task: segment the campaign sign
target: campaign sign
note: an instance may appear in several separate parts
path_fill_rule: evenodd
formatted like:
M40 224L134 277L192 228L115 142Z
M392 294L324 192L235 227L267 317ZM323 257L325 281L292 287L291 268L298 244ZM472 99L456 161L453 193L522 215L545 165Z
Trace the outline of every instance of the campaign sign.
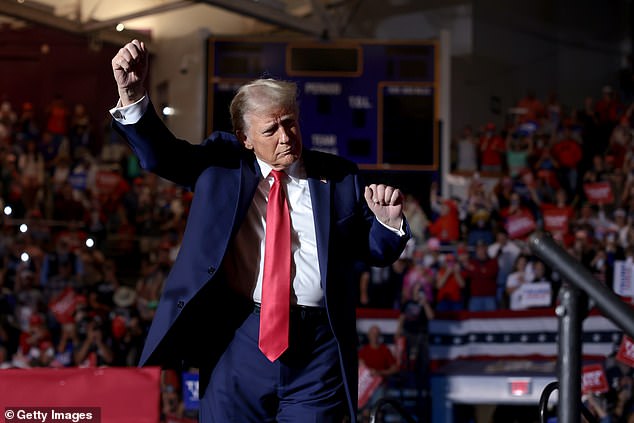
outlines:
M199 406L199 377L198 373L188 372L182 372L182 394L184 405L185 410L190 411L194 410L198 410Z
M74 321L74 315L73 317L77 302L77 296L75 292L71 287L67 287L49 303L49 308L56 319L61 324L70 323Z
M368 367L360 363L358 371L358 406L361 410L367 403L375 391L380 385L382 381L382 377L373 375Z
M81 191L85 191L87 187L88 183L88 175L86 171L79 172L75 171L68 176L68 181L75 190Z
M601 364L592 364L583 366L582 371L582 394L597 393L606 393L609 389L605 372Z
M568 232L569 216L567 209L560 209L554 208L552 209L547 209L543 210L544 229L549 232L562 233Z
M506 227L507 232L510 238L513 239L522 238L530 233L535 230L536 226L536 222L534 216L529 212L523 212L516 214L512 215L507 218Z
M540 307L550 307L552 294L551 284L548 282L536 282L534 283L525 283L516 291L519 291L518 297L518 301L521 308Z
M615 294L622 297L634 297L634 280L633 264L630 260L626 261L620 260L614 261L613 284L613 289Z
M624 335L620 346L616 356L616 359L629 366L634 368L634 343L630 337Z
M583 186L585 194L589 202L595 204L611 204L614 200L614 199L610 183L608 182L596 182L594 183L587 183Z

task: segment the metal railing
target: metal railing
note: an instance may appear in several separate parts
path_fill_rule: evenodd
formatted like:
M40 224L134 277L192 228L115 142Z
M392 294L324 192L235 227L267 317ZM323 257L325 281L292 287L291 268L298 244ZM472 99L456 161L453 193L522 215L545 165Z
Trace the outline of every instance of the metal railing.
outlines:
M581 401L582 323L588 312L588 296L592 299L599 310L627 334L634 337L634 311L627 305L606 286L595 279L587 269L561 247L547 233L534 233L529 238L529 247L535 255L561 274L566 282L562 287L560 293L560 303L555 310L559 320L559 364L557 373L559 394L557 423L579 423L580 414L585 414ZM547 397L545 403L540 402L540 408L546 406Z
M545 386L540 397L539 407L540 415L540 423L547 423L547 418L546 411L548 407L548 403L550 396L554 391L559 389L559 383L555 381L550 383ZM581 407L581 413L588 423L599 423L598 419L582 404Z

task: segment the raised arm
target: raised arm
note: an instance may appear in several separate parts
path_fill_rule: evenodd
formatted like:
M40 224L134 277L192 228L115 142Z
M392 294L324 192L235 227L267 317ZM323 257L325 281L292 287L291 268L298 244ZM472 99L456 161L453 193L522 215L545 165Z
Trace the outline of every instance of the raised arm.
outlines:
M210 165L227 165L227 157L234 157L239 148L238 144L229 140L230 136L217 136L200 145L192 144L175 136L165 125L154 109L145 89L145 82L149 71L148 64L148 52L143 42L133 40L120 49L112 60L112 68L120 99L116 108L111 111L115 119L113 127L128 143L138 158L143 168L177 184L193 190L199 175Z

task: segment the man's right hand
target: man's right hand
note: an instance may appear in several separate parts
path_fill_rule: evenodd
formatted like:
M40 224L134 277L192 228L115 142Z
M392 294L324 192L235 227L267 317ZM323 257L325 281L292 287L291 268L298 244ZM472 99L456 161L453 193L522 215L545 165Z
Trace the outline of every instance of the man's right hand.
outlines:
M144 82L148 72L148 53L144 43L137 40L134 40L122 47L112 60L112 67L115 80L116 81L122 106L126 106L135 102L142 98L145 94Z

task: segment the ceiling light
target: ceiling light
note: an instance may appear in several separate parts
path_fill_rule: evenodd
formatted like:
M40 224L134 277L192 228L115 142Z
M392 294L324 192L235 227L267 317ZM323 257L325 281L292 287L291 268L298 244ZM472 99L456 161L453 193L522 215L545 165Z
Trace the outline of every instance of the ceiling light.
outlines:
M125 29L125 25L122 23L120 23L116 25L116 31L121 32Z

